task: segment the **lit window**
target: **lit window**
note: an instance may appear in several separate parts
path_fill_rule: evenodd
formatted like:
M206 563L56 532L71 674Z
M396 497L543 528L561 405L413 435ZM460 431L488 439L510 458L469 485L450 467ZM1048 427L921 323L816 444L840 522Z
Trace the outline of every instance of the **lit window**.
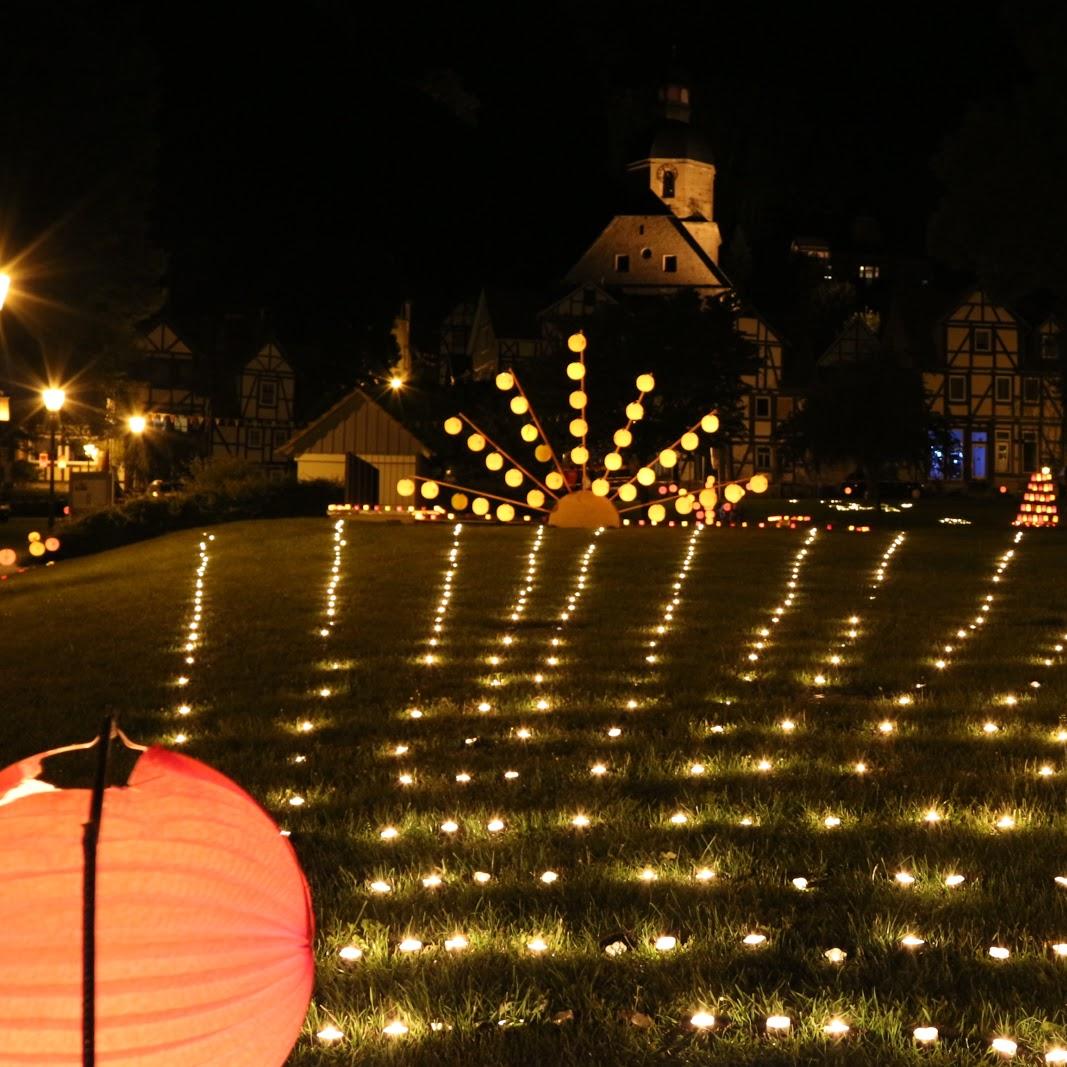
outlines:
M967 380L965 376L961 375L954 375L949 377L948 382L948 398L950 402L961 403L967 401Z
M995 397L997 402L1010 402L1013 397L1013 381L1011 377L1007 376L998 376L995 380Z
M619 273L624 273L629 272L630 266L630 258L628 254L615 254L615 271Z
M974 328L972 336L973 352L987 353L992 351L992 331L987 328Z
M880 270L879 265L861 264L858 269L859 278L862 280L877 280L879 276Z
M663 256L663 271L667 273L677 273L677 257L672 254Z

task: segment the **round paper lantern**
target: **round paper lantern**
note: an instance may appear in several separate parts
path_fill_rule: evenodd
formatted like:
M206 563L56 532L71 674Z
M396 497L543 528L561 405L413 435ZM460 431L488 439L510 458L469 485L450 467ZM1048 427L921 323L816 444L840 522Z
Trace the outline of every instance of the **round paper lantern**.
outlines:
M644 409L642 405L636 401L626 405L625 413L628 419L632 421L638 421L643 418L644 413Z
M618 489L618 495L621 500L628 503L636 499L637 493L637 487L632 483L625 483Z
M414 495L415 491L415 481L409 478L403 478L397 481L396 490L399 496L408 497Z
M45 555L46 549L44 544L40 540L29 543L29 551L31 556L38 557Z
M515 516L515 510L513 506L506 503L501 503L496 510L496 515L499 521L504 522L509 522L513 520Z
M584 409L587 403L587 396L585 392L581 390L576 390L570 393L568 400L570 407L579 410Z
M689 431L682 436L680 440L680 444L683 449L687 451L694 451L699 445L699 437L695 432Z
M652 391L655 386L655 381L653 375L647 373L638 376L636 380L636 386L639 391L645 393Z
M588 431L588 425L586 421L580 418L575 418L569 422L569 431L573 437L583 437Z
M424 499L431 500L436 499L440 492L439 487L436 482L430 481L424 481L420 488L421 494Z
M568 364L566 370L567 376L572 380L581 380L585 374L585 366L580 362L575 361Z
M731 503L737 503L742 499L745 494L744 488L739 485L732 484L726 486L724 490L724 494L727 500Z
M701 421L701 427L704 432L711 434L716 432L719 428L719 417L712 413L703 417Z
M235 783L197 760L153 747L140 756L126 785L105 788L96 861L95 1062L110 1067L179 1067L200 1062L252 1067L283 1065L301 1030L312 988L314 969L311 947L314 923L308 889L293 850L269 816ZM38 778L46 752L0 771L0 1063L48 1065L82 1064L83 827L90 814L90 789L55 789Z
M691 513L693 509L693 499L688 496L679 496L675 502L675 508L679 515L687 515Z
M641 467L637 473L637 481L644 486L651 486L656 480L655 472L649 467Z
M616 471L622 468L622 456L617 452L610 452L605 455L604 460L605 468L610 471Z
M0 550L0 566L13 566L17 560L17 555L15 551L9 548Z
M659 462L662 467L667 468L674 467L677 463L677 453L672 449L663 449L659 455Z
M653 523L661 523L666 517L666 510L662 504L654 504L648 508L648 514L649 520Z
M486 498L480 497L476 497L473 502L472 507L473 512L478 516L482 516L488 513L490 506L489 502Z
M49 552L57 552L60 547L60 542L58 538L54 537L48 537L44 542L46 550Z
M586 349L587 343L585 336L580 332L568 336L568 347L571 352L580 353Z
M451 498L451 502L452 508L456 511L462 511L466 509L469 503L467 495L463 493L454 493Z
M532 507L538 508L543 506L545 501L545 494L540 490L535 488L528 491L526 497L527 503Z
M631 431L625 428L621 428L613 434L613 440L616 446L620 448L625 448L632 444L633 437Z
M700 491L698 498L701 506L709 511L716 506L718 499L718 495L715 489L707 488Z
M533 423L528 423L523 425L520 431L520 435L525 442L531 443L537 440L538 436L538 432L536 427Z
M769 484L767 476L763 474L757 474L750 479L748 485L748 489L754 493L759 494L766 491Z
M523 474L518 470L514 468L510 468L505 474L505 481L508 486L512 488L517 488L523 483Z
M545 477L545 483L548 488L555 491L561 489L564 483L564 477L557 471L550 471Z
M445 432L451 435L457 435L462 431L463 425L462 421L457 417L451 417L445 420L444 425Z
M27 538L30 543L35 543L41 541L41 534L37 531L33 531L27 534Z
M485 456L485 466L491 471L498 471L502 469L504 462L503 456L497 452L491 452Z
M517 415L522 415L527 413L530 405L526 397L519 395L512 398L510 402L510 408L513 413Z
M468 437L467 442L468 448L473 452L481 452L485 447L485 439L481 434L473 433Z
M496 377L495 382L498 389L502 391L509 391L513 388L515 383L513 375L509 372L500 372Z
M591 484L591 491L597 496L603 497L607 496L610 491L610 484L606 478L597 478Z
M589 453L588 449L582 446L577 446L571 450L571 458L574 463L579 464L584 464L588 462L589 457Z
M539 444L535 449L534 453L535 457L539 462L546 463L550 461L552 457L552 452L550 447L546 444Z

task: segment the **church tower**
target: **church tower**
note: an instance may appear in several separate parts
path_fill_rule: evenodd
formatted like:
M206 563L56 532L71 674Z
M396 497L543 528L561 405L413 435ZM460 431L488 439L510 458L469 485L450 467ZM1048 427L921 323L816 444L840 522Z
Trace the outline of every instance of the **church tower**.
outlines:
M648 157L629 164L627 170L647 186L684 225L686 229L714 263L718 264L721 236L714 220L714 189L715 169L710 148L704 136L690 125L690 90L681 78L671 78L660 89L663 117L655 131Z

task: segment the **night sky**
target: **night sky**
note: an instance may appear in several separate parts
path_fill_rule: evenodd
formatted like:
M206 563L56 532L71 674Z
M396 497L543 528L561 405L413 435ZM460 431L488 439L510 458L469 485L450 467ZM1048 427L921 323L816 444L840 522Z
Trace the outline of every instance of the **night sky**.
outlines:
M922 253L927 218L938 197L929 159L974 101L1005 95L1024 73L1000 4L784 5L564 3L472 5L378 5L370 16L352 3L321 1L280 7L231 4L214 11L166 2L115 8L121 35L107 31L121 68L123 41L138 42L156 97L150 112L156 162L151 201L152 236L168 257L166 280L173 306L183 314L268 309L272 320L291 339L338 336L381 318L406 294L428 320L483 281L543 287L557 282L619 203L622 166L646 148L658 83L673 63L690 71L696 124L706 129L718 162L717 215L728 246L740 224L758 259L784 255L791 234L829 231L853 214L874 214L895 247ZM77 36L51 70L56 105L70 109L56 136L93 138L92 118L79 118L92 87L79 69ZM38 20L2 43L48 61L65 19ZM12 203L34 216L33 153ZM75 191L53 190L46 210L59 213Z

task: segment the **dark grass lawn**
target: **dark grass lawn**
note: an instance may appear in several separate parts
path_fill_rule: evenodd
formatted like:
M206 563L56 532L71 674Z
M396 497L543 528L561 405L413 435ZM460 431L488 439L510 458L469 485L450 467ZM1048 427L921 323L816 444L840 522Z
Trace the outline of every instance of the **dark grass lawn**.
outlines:
M991 1038L1010 1035L1031 1064L1067 1037L1067 965L1050 946L1067 941L1067 813L1064 809L1067 723L1067 539L1059 533L1016 534L1003 523L946 528L899 512L896 527L858 533L763 530L630 529L602 534L487 525L346 526L331 635L323 639L335 531L327 519L245 523L213 527L195 664L183 664L201 534L189 532L14 577L0 591L3 656L0 750L6 761L94 733L108 711L137 739L183 745L241 782L288 827L312 884L319 924L316 1001L292 1064L789 1064L972 1064L987 1058ZM767 1015L789 1015L789 1036L766 1037ZM938 1025L938 1046L918 1048L913 1028ZM699 1010L718 1017L710 1032L694 1032L688 1020ZM834 1015L852 1027L842 1040L822 1034ZM313 1036L329 1022L346 1034L332 1046ZM458 544L449 598L441 599L451 549ZM388 1038L381 1028L399 1020L409 1033ZM422 951L400 952L403 938L420 938Z

